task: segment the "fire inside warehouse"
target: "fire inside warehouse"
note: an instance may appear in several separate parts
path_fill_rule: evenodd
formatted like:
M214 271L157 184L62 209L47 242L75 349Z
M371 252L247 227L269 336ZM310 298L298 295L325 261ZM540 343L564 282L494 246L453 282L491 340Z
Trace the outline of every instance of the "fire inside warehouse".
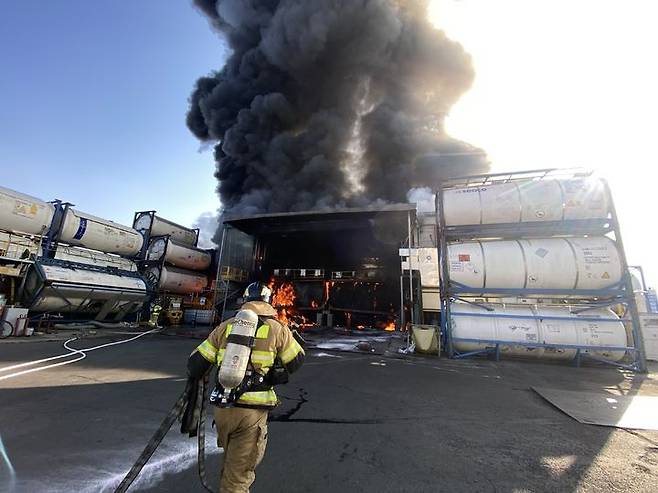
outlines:
M416 215L416 204L397 204L370 208L260 215L225 218L223 251L229 264L237 258L247 259L240 266L249 272L249 278L266 280L274 291L273 304L278 310L280 318L293 326L304 328L315 326L339 326L348 329L362 329L367 328L394 330L409 313L409 306L405 306L403 289L404 282L400 268L399 248L407 243ZM246 249L242 254L235 252L239 249Z

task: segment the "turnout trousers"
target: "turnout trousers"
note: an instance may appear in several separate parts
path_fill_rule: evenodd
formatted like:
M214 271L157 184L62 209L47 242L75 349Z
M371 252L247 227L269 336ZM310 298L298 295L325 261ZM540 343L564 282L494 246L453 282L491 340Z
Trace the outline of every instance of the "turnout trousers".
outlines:
M224 449L223 458L223 468L220 475L219 493L248 493L250 487L255 479L255 468L263 458L267 442L267 423L268 411L263 409L239 408L241 407L223 408L214 407L214 415L218 436L218 445Z

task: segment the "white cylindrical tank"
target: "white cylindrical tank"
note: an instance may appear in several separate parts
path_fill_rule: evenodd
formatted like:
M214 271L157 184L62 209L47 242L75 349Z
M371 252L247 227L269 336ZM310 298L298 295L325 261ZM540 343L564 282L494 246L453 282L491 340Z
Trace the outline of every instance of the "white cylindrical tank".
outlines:
M147 255L147 260L161 260L164 255L164 259L167 263L177 267L192 270L206 270L210 265L212 259L210 253L197 248L180 244L168 238L158 238L151 241Z
M196 232L192 228L187 228L148 212L143 212L138 215L134 223L134 228L140 231L150 231L150 236L169 236L179 243L187 245L195 246L197 237Z
M46 233L50 227L55 210L55 207L51 204L34 197L24 194L2 187L0 187L0 229L11 232L20 232L41 235Z
M448 245L450 279L471 288L484 289L490 288L525 289L604 289L620 282L622 275L620 255L614 242L606 237L584 237L580 238L558 238L467 242Z
M493 312L489 312L479 307L463 303L453 303L451 307L452 315L452 335L455 349L461 352L475 351L493 346L488 342L478 342L473 340L494 341L501 341L528 344L539 342L540 338L538 321L532 318L533 312L529 306L522 306L507 308L498 308ZM524 356L531 354L541 356L543 349L530 347L520 344L501 346L501 351L511 355ZM512 315L527 316L527 319L517 318L501 318L473 316L482 314L493 315L497 313ZM463 341L459 339L469 339L472 341Z
M245 309L239 311L231 323L231 331L228 337L228 341L223 358L220 364L218 375L219 383L226 389L232 389L238 386L244 378L247 367L249 363L251 352L251 348L248 344L237 341L231 341L232 336L240 336L246 338L254 337L258 324L258 315L252 310Z
M55 254L55 259L79 263L104 267L113 267L122 270L136 272L138 267L133 261L119 256L78 247L59 245Z
M585 353L615 361L621 360L625 354L625 350L596 349L596 347L627 347L626 330L622 322L612 310L605 308L589 310L574 315L569 307L529 306L490 306L494 311L487 311L482 308L464 303L452 303L451 307L452 315L452 333L454 348L460 352L476 351L495 346L496 341L511 343L499 346L501 353L518 356L542 357L553 359L573 359L576 355L577 347L557 347L561 346L594 346L595 348L581 349L581 353ZM505 315L517 315L528 318L506 318ZM532 347L535 343L543 345ZM495 316L481 316L482 314Z
M29 305L31 311L40 312L94 313L103 312L108 314L121 312L133 313L139 310L147 297L146 283L138 277L99 272L53 265L45 265L37 263L33 265L27 273L23 287L22 297L24 302Z
M560 307L549 307L538 305L535 310L535 314L549 318L539 320L543 343L548 344L563 344L589 346L610 346L623 347L627 346L627 337L626 330L621 320L612 322L608 321L597 321L592 319L618 319L618 317L612 310L605 308L584 311L577 314L571 314L568 308ZM544 355L551 358L571 359L576 356L576 348L545 348ZM617 351L588 349L582 351L596 356L618 361L624 357L625 351ZM563 317L568 316L569 320L557 320L551 317Z
M447 226L528 222L539 221L551 221L606 218L609 210L608 197L605 183L601 178L586 177L588 178L530 180L455 188L446 190L444 194L443 203L444 216Z
M152 267L149 271L159 280L158 285L159 290L180 294L200 293L208 285L208 280L206 276L192 271L188 271L172 267L163 266L161 269L157 267Z
M129 257L137 255L143 246L143 236L139 232L132 228L72 209L68 209L63 222L59 239L64 242L108 253L112 253Z

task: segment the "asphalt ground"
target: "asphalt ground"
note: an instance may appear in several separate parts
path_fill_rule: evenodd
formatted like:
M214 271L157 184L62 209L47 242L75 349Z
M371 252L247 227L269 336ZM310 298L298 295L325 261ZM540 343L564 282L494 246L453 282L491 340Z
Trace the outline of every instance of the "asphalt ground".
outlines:
M482 360L455 361L430 357L396 357L310 349L306 364L279 393L283 403L271 416L268 448L252 492L520 492L561 491L613 492L658 492L658 433L630 431L580 424L547 403L530 389L536 386L626 394L658 395L656 374L641 375L610 368L575 368L564 365ZM145 337L130 343L94 351L77 363L0 381L0 492L109 492L122 479L185 385L185 359L199 340L157 335ZM173 428L131 491L168 492L203 492L196 475L196 443ZM22 344L0 344L0 367L63 353L61 342L33 342ZM213 443L214 432L208 427L208 468L212 483L216 484L222 454ZM84 348L110 341L106 337L73 342L72 347Z

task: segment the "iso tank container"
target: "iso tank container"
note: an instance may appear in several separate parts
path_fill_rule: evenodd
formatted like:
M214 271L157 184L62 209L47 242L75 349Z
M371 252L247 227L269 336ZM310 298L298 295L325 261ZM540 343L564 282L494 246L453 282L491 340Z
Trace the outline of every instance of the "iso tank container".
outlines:
M569 307L531 306L489 306L493 311L487 311L479 307L463 303L451 303L451 311L453 344L456 351L465 352L481 350L495 346L495 342L501 342L500 350L503 355L556 359L573 359L576 355L577 347L562 347L558 346L593 346L593 349L582 349L580 353L586 353L614 361L619 361L625 356L625 350L596 349L596 347L627 347L627 334L623 323L612 310L605 308L588 310L579 314L572 314ZM515 315L507 319L505 315Z
M607 218L609 210L607 188L605 182L599 178L588 177L561 180L555 179L531 180L463 187L445 190L443 197L443 209L446 226L529 222L594 219Z
M614 242L606 237L571 238L528 239L505 241L474 241L448 245L449 267L450 279L471 288L482 289L484 293L487 288L528 289L605 289L621 282L622 272L620 255Z
M147 260L163 260L173 266L185 269L202 271L209 268L212 259L210 253L200 249L178 243L169 238L158 238L151 241L147 255Z
M68 209L62 224L59 240L63 242L105 252L128 256L134 256L139 252L143 243L142 235L134 229L72 209ZM43 235L49 230L55 211L54 205L24 194L0 187L0 228L7 231Z
M97 313L115 314L121 312L125 314L137 312L147 299L147 288L145 283L140 277L92 271L84 269L35 263L27 273L22 291L23 302L34 312Z
M179 243L185 245L196 246L197 238L197 234L195 230L177 224L168 220L162 218L156 215L152 212L140 212L137 216L134 222L133 227L138 230L143 232L150 231L150 237L159 236L169 236Z
M192 271L187 271L172 267L163 266L162 268L154 267L148 270L158 281L158 290L179 294L189 294L201 292L208 284L208 280L206 276Z
M126 271L137 272L137 264L131 260L122 257L93 250L84 249L84 248L60 245L55 252L55 259L103 267L110 267Z
M143 243L143 236L135 229L90 215L73 209L68 209L63 222L59 239L64 242L108 253L112 253L129 257L137 255L141 250Z
M2 187L0 187L0 229L10 232L20 232L30 234L41 235L47 232L51 224L55 210L53 205L37 198Z

